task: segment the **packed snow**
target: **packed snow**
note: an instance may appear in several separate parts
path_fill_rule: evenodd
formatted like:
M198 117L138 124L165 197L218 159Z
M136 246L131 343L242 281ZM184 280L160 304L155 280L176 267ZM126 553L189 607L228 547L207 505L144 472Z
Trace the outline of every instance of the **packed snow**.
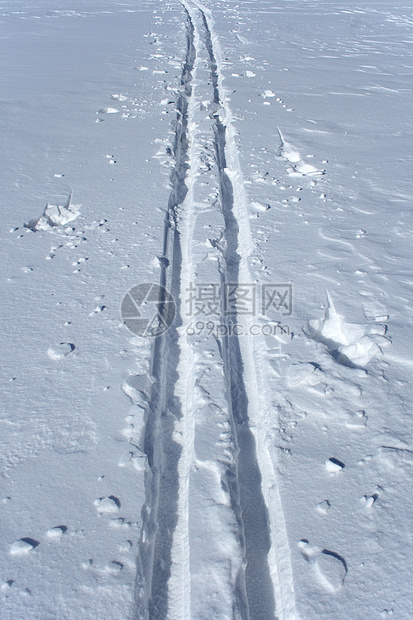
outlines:
M404 0L220 0L124 0L2 0L0 6L2 185L2 409L0 415L1 619L228 620L410 619L412 615L412 349L413 129L412 125L413 11Z

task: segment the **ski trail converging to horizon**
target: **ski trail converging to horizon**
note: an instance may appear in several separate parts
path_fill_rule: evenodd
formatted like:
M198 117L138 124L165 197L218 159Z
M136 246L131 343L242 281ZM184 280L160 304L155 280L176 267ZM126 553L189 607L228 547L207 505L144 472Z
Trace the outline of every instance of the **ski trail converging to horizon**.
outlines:
M152 383L147 404L144 449L147 457L146 500L142 512L142 531L139 549L135 617L141 619L188 620L202 613L203 598L212 602L220 618L292 620L297 618L290 554L276 471L269 452L270 431L274 428L274 412L263 396L263 385L271 373L262 354L262 339L251 334L252 317L238 313L228 316L220 299L220 320L225 333L194 338L190 313L185 312L188 294L197 278L203 277L205 282L219 282L222 290L240 283L252 283L249 262L252 246L246 196L228 98L224 88L221 52L210 11L193 0L180 0L186 15L187 48L183 65L174 132L172 186L165 222L161 283L175 298L177 319L171 329L155 340L152 353ZM206 446L197 439L204 433L212 438ZM232 327L242 326L243 337L235 336ZM193 584L197 591L197 601L190 599ZM206 255L200 252L200 246L209 248Z

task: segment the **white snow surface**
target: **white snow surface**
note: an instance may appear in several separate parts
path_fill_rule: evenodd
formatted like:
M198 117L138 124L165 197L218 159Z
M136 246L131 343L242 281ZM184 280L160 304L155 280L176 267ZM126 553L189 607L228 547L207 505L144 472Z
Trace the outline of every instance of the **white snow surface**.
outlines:
M304 620L410 619L412 615L412 397L413 97L413 11L408 0L225 0L218 2L139 0L1 0L0 5L0 96L2 255L0 463L0 615L1 619ZM122 321L120 309L125 293L141 283L163 284L175 299L173 326L156 338L132 333ZM140 315L149 317L154 306L147 302Z

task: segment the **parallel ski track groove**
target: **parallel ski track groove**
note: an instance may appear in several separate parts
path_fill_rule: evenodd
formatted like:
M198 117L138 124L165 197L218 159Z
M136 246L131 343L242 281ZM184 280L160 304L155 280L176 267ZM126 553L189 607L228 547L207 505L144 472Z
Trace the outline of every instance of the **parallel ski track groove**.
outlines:
M246 558L247 564L245 577L250 619L274 618L274 602L278 620L298 620L298 615L295 605L294 586L288 539L279 489L278 477L267 447L268 420L274 417L263 396L263 377L271 375L267 370L268 362L261 355L264 342L254 344L254 338L248 335L242 339L232 336L223 341L227 350L224 359L228 365L229 389L239 451L238 462L239 484L243 523L246 543ZM221 48L213 29L213 19L210 11L195 0L189 0L201 13L206 35L208 53L210 57L211 79L214 89L214 98L223 105L225 121L221 122L218 114L215 118L216 147L222 205L226 226L225 235L227 243L224 259L223 281L228 283L251 282L248 259L252 241L249 226L247 202L232 124L232 113L223 87L222 60L216 60ZM266 570L269 565L271 585ZM248 419L253 411L254 420Z
M227 383L228 402L237 446L237 485L236 492L241 512L243 536L244 540L245 568L244 583L246 598L242 616L251 620L267 619L275 619L275 602L268 562L268 555L271 544L267 509L262 492L262 480L257 458L256 442L249 425L249 408L255 404L250 402L244 379L244 362L238 337L234 335L223 337L224 366ZM240 254L239 224L235 210L235 195L233 183L227 172L227 117L223 123L218 112L214 117L215 147L221 198L221 205L225 223L225 233L226 244L221 271L222 285L239 283L242 279L240 275L240 265L242 258ZM215 102L223 106L225 96L220 93L220 79L211 30L204 10L198 5L204 28ZM230 333L231 324L238 324L238 315L226 316L223 312L222 317L228 328L226 334Z
M188 108L192 93L192 77L196 56L194 45L194 28L187 14L187 49L181 77L182 90L178 97L173 151L175 162L171 175L172 187L165 219L160 284L171 292L175 300L177 321L166 333L155 339L152 354L151 374L154 380L148 401L144 437L144 451L147 457L148 465L145 475L145 503L142 510L142 530L137 561L137 577L134 616L137 620L166 620L168 616L167 586L170 577L173 536L178 520L179 477L178 470L182 449L173 439L174 422L182 416L181 407L174 397L174 389L178 379L177 368L179 363L178 330L180 322L180 283L182 267L182 256L181 237L178 219L178 208L185 200L188 190L186 182L188 171Z

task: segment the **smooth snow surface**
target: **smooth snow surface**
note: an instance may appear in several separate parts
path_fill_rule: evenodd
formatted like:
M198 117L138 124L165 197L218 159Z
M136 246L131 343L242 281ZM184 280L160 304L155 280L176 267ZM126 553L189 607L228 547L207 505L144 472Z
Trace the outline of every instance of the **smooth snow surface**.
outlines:
M407 1L375 0L176 1L140 0L1 0L0 13L2 262L1 363L3 406L0 414L1 612L3 619L184 620L411 619L413 606L412 571L412 283L413 211L412 171L413 9ZM139 290L153 290L152 283L172 294L175 306L170 329L163 328L165 298L139 300ZM155 339L139 327L147 321L162 328ZM131 312L124 324L120 307Z

